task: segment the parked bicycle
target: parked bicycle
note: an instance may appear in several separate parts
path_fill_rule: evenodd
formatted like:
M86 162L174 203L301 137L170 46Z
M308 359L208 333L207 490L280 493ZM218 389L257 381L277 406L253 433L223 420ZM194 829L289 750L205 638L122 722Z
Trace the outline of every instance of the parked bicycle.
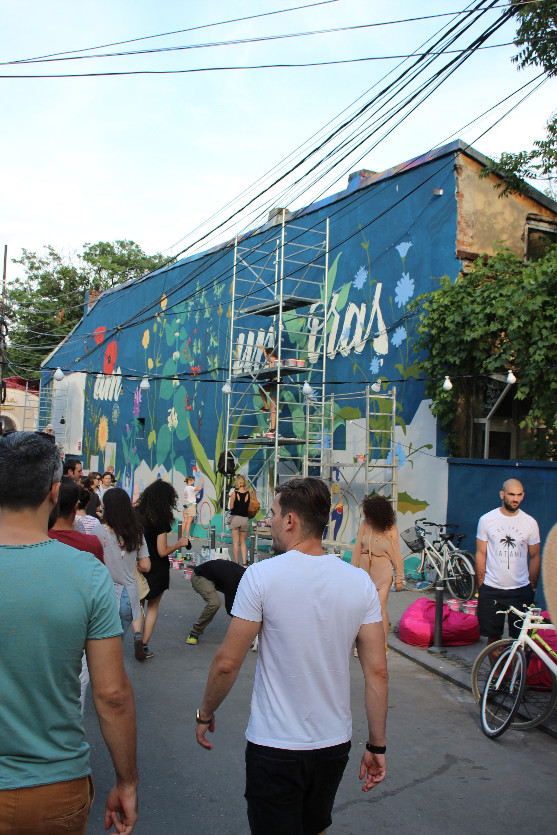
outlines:
M400 536L412 552L403 558L404 573L403 584L409 590L427 590L432 588L438 580L445 581L452 596L462 601L468 601L475 591L475 572L473 560L468 553L455 547L452 541L454 534L440 532L450 526L418 519L414 526L400 533ZM437 545L426 537L426 527L438 529Z
M521 611L512 606L505 612L512 612L523 622L517 639L504 638L487 645L477 657L472 670L472 690L475 700L481 704L481 725L484 732L489 738L496 738L509 728L524 730L540 724L551 714L557 701L557 654L538 633L539 630L555 629L554 624L543 619L540 608L531 607L525 611ZM491 663L496 656L495 664Z

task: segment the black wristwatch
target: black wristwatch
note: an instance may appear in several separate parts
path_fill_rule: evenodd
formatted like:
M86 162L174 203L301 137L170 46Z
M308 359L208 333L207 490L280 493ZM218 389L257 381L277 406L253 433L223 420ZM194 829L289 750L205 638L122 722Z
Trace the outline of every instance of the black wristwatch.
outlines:
M369 753L376 754L385 754L386 750L386 745L382 746L373 745L366 741L366 749Z
M214 712L210 719L202 719L200 715L200 709L197 709L196 714L196 723L199 724L206 725L210 725L213 721L215 717L215 716Z

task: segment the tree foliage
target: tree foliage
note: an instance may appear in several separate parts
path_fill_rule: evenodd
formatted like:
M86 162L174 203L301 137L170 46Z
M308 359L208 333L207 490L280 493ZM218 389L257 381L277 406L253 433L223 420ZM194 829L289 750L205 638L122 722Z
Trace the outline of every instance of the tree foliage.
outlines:
M148 256L135 242L125 240L109 243L85 244L81 254L63 256L51 246L46 246L42 254L23 250L21 259L13 261L23 268L24 276L15 280L8 285L6 316L8 326L7 367L3 373L14 373L27 378L39 377L41 362L77 324L83 315L86 294L91 291L101 291L114 285L143 275L157 268L164 260L160 254Z
M553 199L557 199L557 112L554 112L546 125L546 136L542 139L534 141L532 150L515 153L503 152L498 160L489 160L489 165L481 172L480 177L486 177L490 174L497 174L504 179L495 186L500 192L499 197L505 197L516 193L529 194L531 190L524 179L533 180L540 184L540 188ZM557 76L557 0L541 0L517 6L515 13L519 24L514 42L519 51L513 60L521 68L532 66L541 67L548 77Z
M426 393L433 401L432 411L447 434L451 454L466 456L464 433L458 429L469 419L474 378L498 372L504 374L511 368L517 379L514 397L521 402L524 417L521 426L528 434L524 452L530 457L545 459L557 455L557 330L555 326L555 309L557 298L557 247L552 247L540 260L526 264L507 249L501 250L491 257L478 258L471 270L453 283L446 276L436 291L421 296L413 303L419 314L417 350L425 351L426 356L418 363L427 380ZM453 391L445 392L440 384L448 374L453 384Z

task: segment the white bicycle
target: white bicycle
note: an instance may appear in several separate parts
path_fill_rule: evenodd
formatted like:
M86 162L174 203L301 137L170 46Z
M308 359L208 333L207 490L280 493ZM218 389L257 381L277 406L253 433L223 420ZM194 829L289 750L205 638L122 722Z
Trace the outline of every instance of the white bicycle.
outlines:
M538 633L542 630L555 630L554 624L544 620L540 609L531 607L525 611L521 611L512 606L503 613L511 612L523 621L518 638L504 638L487 645L477 658L472 669L472 691L476 702L481 701L481 724L483 732L490 738L496 738L509 728L525 730L534 727L544 721L553 710L557 701L557 654ZM494 653L497 657L495 663L490 663ZM540 663L534 661L534 655L540 659Z

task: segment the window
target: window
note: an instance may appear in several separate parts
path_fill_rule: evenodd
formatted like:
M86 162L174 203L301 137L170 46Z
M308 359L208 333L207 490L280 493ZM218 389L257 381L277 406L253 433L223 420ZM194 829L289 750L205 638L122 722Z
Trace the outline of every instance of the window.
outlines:
M537 260L543 256L548 248L557 244L557 223L540 218L535 216L527 217L525 231L525 258L528 260Z

